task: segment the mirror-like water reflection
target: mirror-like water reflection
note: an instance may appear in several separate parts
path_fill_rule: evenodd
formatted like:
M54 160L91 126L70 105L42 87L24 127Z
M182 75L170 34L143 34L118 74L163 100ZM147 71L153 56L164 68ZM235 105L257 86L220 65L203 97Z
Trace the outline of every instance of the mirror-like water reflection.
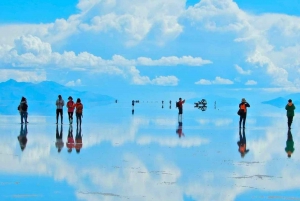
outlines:
M191 106L185 105L183 117L179 121L176 108L162 108L160 104L135 104L134 113L133 108L113 105L104 107L97 110L86 111L81 127L66 124L60 125L55 125L55 116L28 116L30 124L19 125L19 116L1 116L0 125L1 160L0 167L0 194L1 200L68 200L202 200L295 200L300 199L298 172L299 156L297 149L299 130L297 123L299 119L296 114L292 128L288 130L284 113L279 109L273 109L268 113L264 112L260 114L258 109L249 110L245 129L238 129L239 118L231 108L212 109L208 107L206 111L196 110Z

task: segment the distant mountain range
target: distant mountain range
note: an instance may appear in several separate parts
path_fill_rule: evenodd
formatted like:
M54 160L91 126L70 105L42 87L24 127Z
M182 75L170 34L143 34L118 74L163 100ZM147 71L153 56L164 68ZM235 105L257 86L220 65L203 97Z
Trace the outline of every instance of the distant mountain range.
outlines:
M18 82L12 79L5 82L0 83L0 114L4 115L11 114L18 114L17 107L20 102L22 96L26 97L28 102L30 114L42 114L46 115L55 113L55 109L56 107L55 103L57 99L59 94L62 95L66 105L69 96L73 96L73 101L75 102L77 98L80 98L85 108L91 108L97 106L113 103L115 100L115 98L105 95L95 93L78 91L51 81L46 81L38 83Z
M298 105L300 105L300 93L294 93L296 94L291 94L284 97L280 97L266 101L261 102L264 104L268 104L279 108L285 107L289 99L292 99L293 103L297 106Z

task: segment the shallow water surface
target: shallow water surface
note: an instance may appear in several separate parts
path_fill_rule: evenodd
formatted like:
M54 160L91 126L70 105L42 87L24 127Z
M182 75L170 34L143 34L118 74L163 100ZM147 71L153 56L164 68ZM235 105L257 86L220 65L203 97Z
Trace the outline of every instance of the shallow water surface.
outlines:
M135 105L134 113L130 105L114 104L91 110L85 111L81 129L67 124L67 117L65 113L64 125L56 125L54 116L29 116L29 125L19 125L19 116L0 116L0 142L1 146L0 157L0 200L7 200L158 200L186 201L201 200L300 200L299 148L299 119L296 114L291 132L287 131L285 110L259 105L255 108L267 108L265 110L250 108L245 130L238 130L238 117L234 108L221 108L215 109L208 107L207 112L196 109L191 105L185 104L182 124L178 123L177 110L166 104L163 109L159 103L141 103ZM74 144L67 144L68 136L74 138ZM291 151L291 157L288 157L287 151ZM58 147L64 146L59 152Z

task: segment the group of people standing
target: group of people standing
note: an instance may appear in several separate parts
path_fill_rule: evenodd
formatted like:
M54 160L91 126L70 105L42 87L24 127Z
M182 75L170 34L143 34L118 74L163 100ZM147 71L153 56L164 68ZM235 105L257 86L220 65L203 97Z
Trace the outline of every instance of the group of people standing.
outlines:
M77 98L76 104L75 102L74 102L72 97L70 96L69 95L68 100L66 106L68 110L68 114L69 124L72 124L73 122L73 117L74 111L75 109L76 117L76 121L77 125L81 126L82 119L83 115L83 105L80 98ZM24 124L30 123L27 121L28 117L28 111L27 113L28 108L27 99L24 97L22 97L19 105L18 108L21 118L21 124L26 123ZM61 123L62 125L63 123L63 108L65 104L63 99L61 95L58 95L58 99L56 101L56 124L58 124L59 117L60 115Z
M83 114L83 105L80 98L77 98L76 104L75 102L74 102L72 97L70 96L69 95L68 100L66 106L68 109L68 114L69 124L72 124L73 122L73 118L74 110L76 109L75 114L76 112L76 121L77 125L81 125ZM59 117L60 115L61 120L61 124L63 124L63 113L64 101L61 95L58 95L58 98L56 102L57 109L56 110L56 124L58 124Z

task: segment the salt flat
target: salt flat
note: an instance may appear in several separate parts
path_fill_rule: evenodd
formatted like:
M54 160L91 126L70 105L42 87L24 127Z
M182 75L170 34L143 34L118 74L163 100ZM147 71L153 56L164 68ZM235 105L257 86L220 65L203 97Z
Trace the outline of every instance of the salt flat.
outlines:
M164 104L163 108L160 102L142 102L135 105L133 115L131 104L118 103L84 111L83 123L81 130L67 124L67 116L65 112L64 125L55 125L55 116L31 116L29 111L29 122L27 126L26 143L21 144L18 138L26 128L20 124L18 114L11 116L1 115L0 120L0 143L1 147L0 156L0 196L1 200L150 200L170 200L174 201L208 200L300 200L300 178L299 161L300 155L298 151L299 143L299 118L296 113L291 132L295 150L289 159L285 150L288 137L285 113L284 109L276 108L265 105L251 105L244 132L246 139L246 147L249 151L244 156L238 151L239 147L237 142L240 141L238 122L239 118L236 113L237 107L224 107L215 109L209 105L207 111L202 111L195 108L190 104L184 105L184 112L181 128L178 123L177 111L174 105ZM78 154L74 148L70 153L66 145L69 132L72 132L75 141L76 135L82 134L82 147ZM64 146L59 153L56 145L56 133L61 133Z

